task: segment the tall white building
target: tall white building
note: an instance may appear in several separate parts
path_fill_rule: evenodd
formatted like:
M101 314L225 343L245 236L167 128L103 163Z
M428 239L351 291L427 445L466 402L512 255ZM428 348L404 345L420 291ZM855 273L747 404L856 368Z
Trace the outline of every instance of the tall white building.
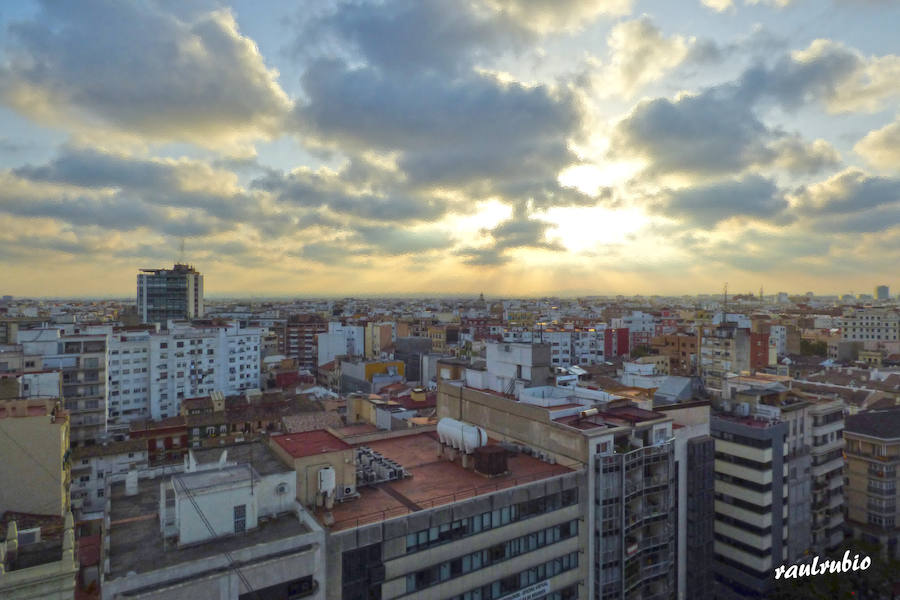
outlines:
M339 322L328 322L328 333L317 335L317 367L334 360L338 356L356 357L365 355L365 327L356 325L346 325Z
M782 325L773 325L770 327L769 338L770 346L774 347L778 356L781 356L787 353L787 327Z
M236 322L225 325L208 326L172 325L169 330L115 331L110 333L109 386L109 420L124 423L139 419L161 419L179 414L181 402L184 398L203 396L217 390L227 395L259 388L260 374L260 342L264 330L259 328L241 328Z

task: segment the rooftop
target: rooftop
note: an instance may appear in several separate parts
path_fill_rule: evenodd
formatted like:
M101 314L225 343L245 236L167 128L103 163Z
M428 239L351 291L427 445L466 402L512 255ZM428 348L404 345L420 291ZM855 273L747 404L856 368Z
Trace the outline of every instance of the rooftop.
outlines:
M781 422L777 420L758 418L754 416L741 416L724 413L718 413L712 416L719 419L751 427L763 429L779 424Z
M458 461L452 462L438 456L440 446L436 433L429 432L368 442L366 446L403 466L412 476L406 479L379 484L373 487L358 487L361 497L357 500L335 504L332 513L335 521L332 530L339 530L376 522L409 513L430 508L571 472L570 468L557 464L551 464L521 453L508 456L508 473L502 476L489 478L469 469L464 469Z
M292 433L271 437L275 442L294 458L300 458L313 455L349 449L351 446L332 434L325 430L315 430L301 433Z
M226 461L233 462L251 464L256 472L261 476L290 471L293 470L283 464L266 444L260 441L229 445L217 448L203 449L197 449L193 450L194 457L199 464L217 463L223 451L227 451Z
M892 439L900 439L900 408L891 408L884 410L870 410L846 417L844 431L887 440Z
M176 493L180 491L189 491L193 493L206 493L212 490L231 487L245 483L249 484L259 480L258 474L254 471L253 467L247 464L237 465L179 474L173 476Z
M140 480L137 495L125 496L125 483L112 484L109 534L110 540L108 555L110 566L109 578L121 577L130 572L141 573L169 567L184 562L201 560L251 546L307 533L310 529L292 513L262 522L258 528L240 535L218 538L205 543L179 548L173 542L164 540L160 528L158 513L160 480L156 479Z

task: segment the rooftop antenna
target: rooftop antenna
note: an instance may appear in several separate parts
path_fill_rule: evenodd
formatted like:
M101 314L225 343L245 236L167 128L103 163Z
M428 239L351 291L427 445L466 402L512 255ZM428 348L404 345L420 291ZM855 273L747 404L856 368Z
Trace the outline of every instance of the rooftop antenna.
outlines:
M725 282L723 290L723 310L722 327L726 326L727 320L727 301L728 303L727 294L727 282Z
M185 262L185 239L182 237L180 243L179 264L184 264Z
M760 292L759 296L760 304L761 306L763 303L763 287L761 284L760 288Z

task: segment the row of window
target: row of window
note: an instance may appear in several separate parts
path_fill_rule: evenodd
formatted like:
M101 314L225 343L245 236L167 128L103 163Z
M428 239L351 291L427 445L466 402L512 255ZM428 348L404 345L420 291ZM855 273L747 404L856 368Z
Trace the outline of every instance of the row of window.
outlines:
M493 600L513 593L521 589L551 578L578 567L578 552L573 552L519 573L501 579L492 583L451 598L451 600ZM577 595L572 595L571 591L567 591L565 595L560 594L559 598L567 599L577 597Z
M483 568L487 568L509 559L578 535L578 521L574 520L510 540L485 549L476 551L407 575L406 580L406 589L409 594Z
M419 552L428 548L473 535L495 528L577 504L577 487L505 507L496 510L416 532L408 534L406 549L407 553Z

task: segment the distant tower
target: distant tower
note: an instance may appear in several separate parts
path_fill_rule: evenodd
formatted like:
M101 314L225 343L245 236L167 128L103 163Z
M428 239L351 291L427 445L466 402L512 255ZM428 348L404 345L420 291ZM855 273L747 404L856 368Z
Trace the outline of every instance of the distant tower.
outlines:
M137 277L137 313L143 323L165 323L170 319L191 319L202 318L204 314L203 283L203 276L191 266L183 263L176 263L172 269L141 269Z
M889 286L885 285L880 285L875 288L875 300L886 300L890 299L890 295Z

